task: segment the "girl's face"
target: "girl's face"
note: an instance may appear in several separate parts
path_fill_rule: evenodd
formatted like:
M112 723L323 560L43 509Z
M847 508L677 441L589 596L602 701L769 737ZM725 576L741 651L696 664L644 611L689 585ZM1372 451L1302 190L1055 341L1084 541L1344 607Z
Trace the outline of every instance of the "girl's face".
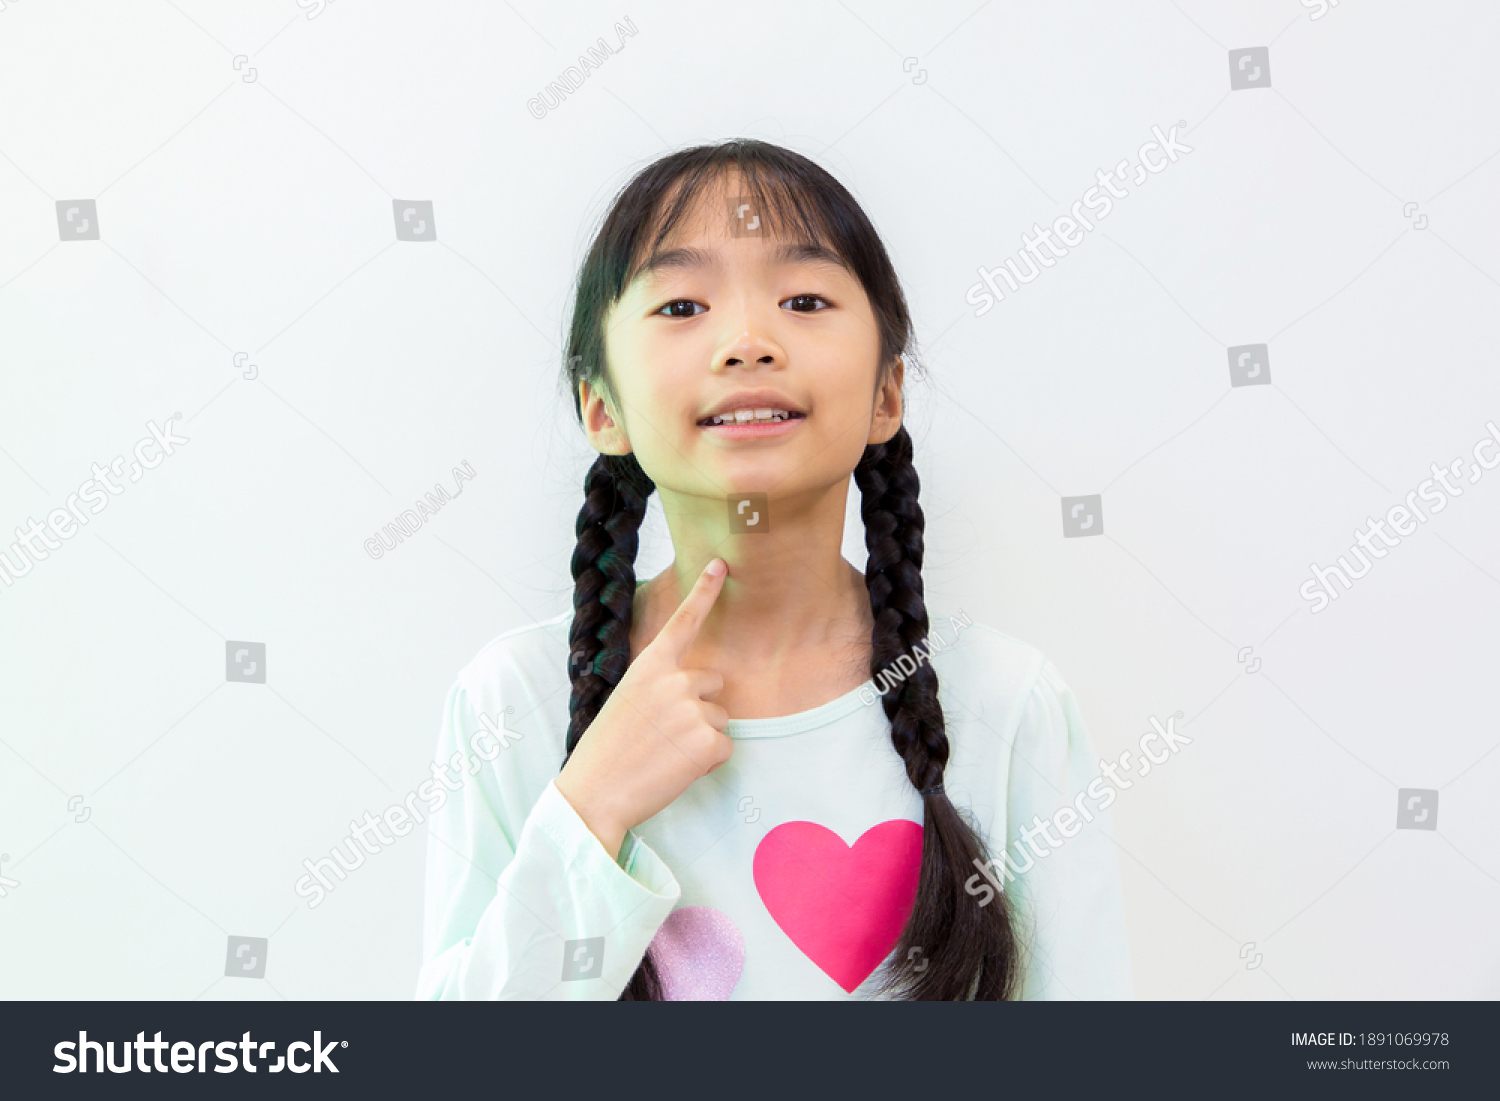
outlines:
M643 265L605 319L605 342L610 382L607 393L580 382L585 427L595 448L607 454L634 453L659 490L719 501L753 491L784 499L845 483L868 444L886 441L901 425L901 360L877 394L880 340L874 314L860 281L833 257L744 229L755 224L755 210L737 216L738 194L732 182L705 190L705 199ZM795 415L787 422L761 427L716 427L703 423L714 413L730 416L739 408L784 410Z

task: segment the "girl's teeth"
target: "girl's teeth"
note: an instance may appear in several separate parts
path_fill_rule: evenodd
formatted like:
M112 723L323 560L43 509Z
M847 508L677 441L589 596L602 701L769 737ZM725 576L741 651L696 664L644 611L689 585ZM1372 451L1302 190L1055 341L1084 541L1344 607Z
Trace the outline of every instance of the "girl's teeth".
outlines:
M758 408L756 409L741 409L729 414L721 415L711 419L711 423L716 425L727 424L739 424L763 422L774 423L789 419L789 415L781 411L770 408Z

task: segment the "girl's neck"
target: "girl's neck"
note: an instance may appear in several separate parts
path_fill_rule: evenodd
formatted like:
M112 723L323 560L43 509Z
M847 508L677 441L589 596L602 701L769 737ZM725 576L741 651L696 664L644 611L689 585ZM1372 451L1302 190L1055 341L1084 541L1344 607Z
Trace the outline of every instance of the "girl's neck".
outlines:
M676 552L675 561L654 578L638 586L633 616L632 653L649 642L689 593L707 563L716 556L729 563L729 575L688 656L687 666L773 671L815 654L864 645L863 654L854 655L855 666L867 659L872 620L863 576L842 554L845 493L830 492L811 504L778 501L773 525L765 534L724 534L725 516L687 516L681 504L664 496L663 503Z

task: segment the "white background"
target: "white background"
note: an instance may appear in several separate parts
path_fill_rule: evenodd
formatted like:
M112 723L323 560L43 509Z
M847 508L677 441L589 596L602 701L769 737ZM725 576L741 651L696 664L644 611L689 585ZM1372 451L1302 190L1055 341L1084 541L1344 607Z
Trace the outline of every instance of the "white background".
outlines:
M865 3L399 4L380 0L4 0L0 38L0 543L176 412L189 442L0 595L0 871L0 996L11 998L406 998L419 968L424 829L372 857L314 911L292 892L302 866L425 779L446 688L487 639L570 607L569 553L589 451L559 385L561 335L577 265L607 202L635 171L671 149L743 135L782 143L821 162L854 192L882 233L911 299L928 376L908 383L927 522L928 598L1041 647L1076 690L1097 748L1111 758L1178 709L1194 742L1114 804L1138 995L1147 998L1471 998L1500 996L1500 844L1496 828L1500 471L1470 486L1318 616L1297 593L1310 567L1348 553L1353 531L1472 446L1500 413L1495 327L1500 291L1500 9L1481 4L1297 3ZM981 318L963 300L969 286L1152 136L1182 119L1190 153L1130 193L1075 251ZM377 562L361 544L465 460L476 478L415 535ZM525 104L601 37L617 52L541 120ZM270 937L265 980L223 978L227 936ZM1059 498L1103 492L1103 537L1062 538ZM1230 388L1226 347L1267 342L1272 385ZM431 200L438 243L396 242L392 199ZM1440 790L1437 831L1396 829L1398 787ZM1269 45L1271 86L1230 92L1228 50ZM267 644L267 684L225 683L227 640ZM60 242L55 202L94 198L101 240ZM654 503L638 571L648 577L670 559ZM864 566L856 498L845 553Z

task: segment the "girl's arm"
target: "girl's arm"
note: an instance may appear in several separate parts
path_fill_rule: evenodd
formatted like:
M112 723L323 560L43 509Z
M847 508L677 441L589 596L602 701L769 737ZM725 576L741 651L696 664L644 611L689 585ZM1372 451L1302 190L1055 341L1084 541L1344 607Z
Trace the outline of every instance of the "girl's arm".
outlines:
M1021 868L1033 864L1007 885L1009 899L1018 905L1018 932L1023 945L1023 978L1020 996L1025 999L1130 999L1134 997L1125 924L1122 891L1111 818L1108 780L1089 787L1101 774L1074 695L1050 661L1044 661L1023 707L1012 748L1007 807L1009 855ZM1022 838L1027 830L1031 846Z
M613 1000L624 990L654 935L681 895L673 874L647 846L628 834L617 863L558 791L546 772L549 746L517 739L497 751L460 681L449 691L436 755L449 781L423 788L430 803L424 923L424 962L416 988L419 999Z

